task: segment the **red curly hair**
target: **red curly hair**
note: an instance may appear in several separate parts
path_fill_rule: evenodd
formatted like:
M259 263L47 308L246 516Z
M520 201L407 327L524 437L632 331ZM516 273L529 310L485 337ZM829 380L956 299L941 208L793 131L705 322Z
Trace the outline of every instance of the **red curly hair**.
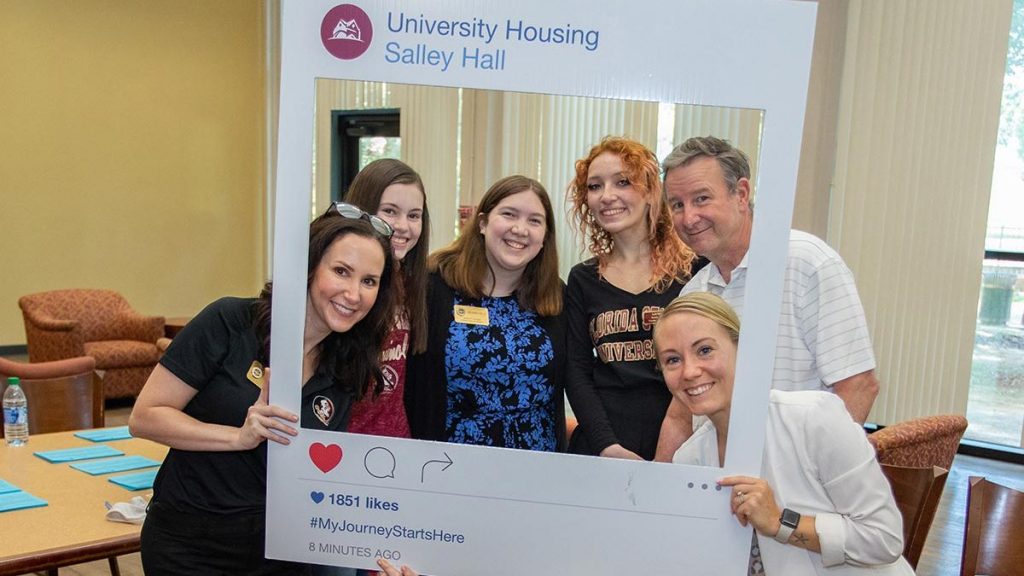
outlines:
M572 199L572 217L583 237L587 238L587 249L598 259L599 269L603 275L609 255L614 252L614 239L597 222L587 203L587 183L590 164L599 156L607 152L617 155L622 161L624 174L634 188L650 201L650 209L648 213L648 238L651 254L652 274L651 281L656 292L662 293L676 280L684 283L689 277L689 271L696 254L674 232L671 216L662 193L659 164L655 155L645 146L637 141L621 137L607 136L590 150L587 156L575 162L575 177L568 189Z

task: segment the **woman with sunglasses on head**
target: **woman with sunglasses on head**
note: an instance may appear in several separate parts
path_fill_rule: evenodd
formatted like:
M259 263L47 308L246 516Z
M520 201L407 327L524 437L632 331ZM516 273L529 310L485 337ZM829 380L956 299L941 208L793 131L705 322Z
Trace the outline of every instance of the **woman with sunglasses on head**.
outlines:
M823 391L770 391L761 477L729 476L718 481L732 490L731 510L741 524L756 529L751 549L751 573L768 575L813 574L912 576L913 571L902 555L902 519L887 482L860 425L855 423L839 397ZM724 466L735 377L735 365L740 324L734 310L720 297L706 292L695 292L676 298L665 308L654 330L658 361L668 390L694 414L708 418L674 454L673 462L693 465Z
M660 426L671 398L656 371L651 330L663 306L678 294L690 275L694 255L674 231L661 189L659 163L651 151L636 141L618 137L606 137L575 164L576 173L569 190L573 204L573 216L594 257L571 268L566 296L569 359L566 383L568 398L579 423L568 444L571 453L650 460L654 457Z
M512 448L553 451L563 446L564 418L562 378L565 348L562 312L562 285L558 275L553 211L547 193L540 183L524 176L508 176L491 185L456 241L431 255L428 291L428 346L426 352L410 359L410 377L405 399L414 438Z
M269 282L257 299L223 298L209 305L177 335L138 396L128 424L133 435L165 444L171 448L158 473L141 540L143 567L147 574L308 574L309 566L264 559L266 470L266 439L288 445L297 427L345 431L351 403L382 387L384 379L378 363L381 347L393 324L392 256L389 241L391 229L387 223L352 206L336 205L310 225L307 289L303 346L301 416L267 403L272 286Z
M380 394L372 394L354 404L347 432L406 438L410 437L409 424L404 405L404 396L408 355L426 350L426 297L429 218L423 182L418 173L402 161L394 159L378 159L368 164L356 175L344 197L345 202L375 215L392 226L391 246L396 268L396 310L393 326L382 349L381 362L385 381ZM366 571L336 567L314 566L313 576L343 576L364 575Z

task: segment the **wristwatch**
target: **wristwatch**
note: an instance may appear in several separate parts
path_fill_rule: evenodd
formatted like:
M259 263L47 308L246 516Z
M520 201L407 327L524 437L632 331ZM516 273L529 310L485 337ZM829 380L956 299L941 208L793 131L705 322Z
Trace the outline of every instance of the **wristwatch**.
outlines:
M800 514L790 509L786 508L782 511L780 518L780 527L774 538L777 541L784 544L788 543L789 538L797 527L801 518Z

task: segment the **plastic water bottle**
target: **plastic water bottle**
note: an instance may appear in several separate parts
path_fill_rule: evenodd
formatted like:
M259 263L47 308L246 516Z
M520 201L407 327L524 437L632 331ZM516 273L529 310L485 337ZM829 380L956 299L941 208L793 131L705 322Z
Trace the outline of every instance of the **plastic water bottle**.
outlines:
M29 435L28 422L28 412L27 399L20 385L18 377L9 377L8 385L3 397L4 435L8 446L21 446L27 443Z

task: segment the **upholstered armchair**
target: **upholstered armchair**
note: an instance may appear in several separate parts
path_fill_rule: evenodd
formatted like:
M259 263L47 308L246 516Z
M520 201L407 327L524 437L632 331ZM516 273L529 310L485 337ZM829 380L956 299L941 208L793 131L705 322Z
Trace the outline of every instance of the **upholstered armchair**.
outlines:
M961 415L948 414L924 417L895 423L870 434L866 437L876 450L879 463L901 466L920 467L938 466L947 470L951 469L953 460L959 446L960 440L968 425L968 421Z
M30 362L42 362L89 355L96 359L96 369L104 372L105 398L136 397L161 355L156 342L163 337L164 318L143 316L134 311L119 293L109 290L73 289L46 292L23 296L18 302L23 313Z

